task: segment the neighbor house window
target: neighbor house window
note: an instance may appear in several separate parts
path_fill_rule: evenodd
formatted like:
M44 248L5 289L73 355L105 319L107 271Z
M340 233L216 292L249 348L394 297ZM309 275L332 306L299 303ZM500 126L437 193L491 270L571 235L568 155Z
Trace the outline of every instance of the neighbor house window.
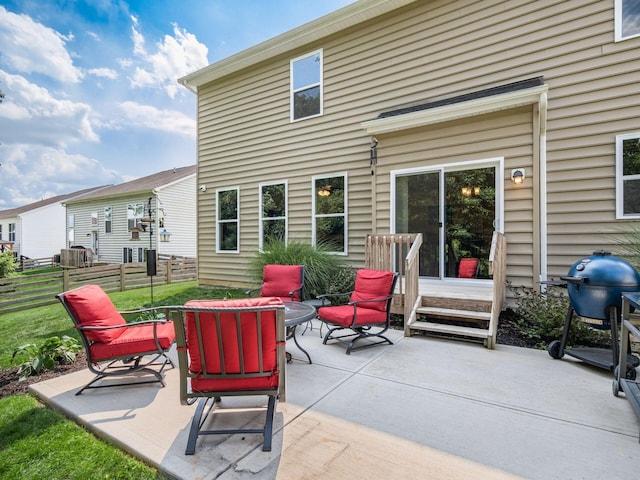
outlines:
M640 132L636 133L616 136L616 218L640 218Z
M618 41L640 36L640 0L615 0L615 40Z
M216 194L217 204L217 252L226 252L239 253L239 187L228 189L217 190Z
M15 242L16 238L15 225L15 223L9 223L8 226L8 240L11 241Z
M2 236L3 234L2 230L2 226L0 223L0 240L2 240Z
M313 177L313 233L313 240L316 245L322 244L328 247L330 252L347 254L347 178L346 174L336 174L331 176Z
M292 60L290 68L291 82L291 120L293 121L322 114L323 87L322 86L322 50L320 50Z
M91 225L93 226L97 226L98 224L98 213L96 212L92 212L91 215Z
M68 238L67 239L69 243L69 246L72 246L75 240L74 233L75 218L73 214L69 214L67 217L68 234Z
M276 183L274 184L260 184L260 237L259 248L262 249L265 245L275 241L286 242L287 234L287 183Z
M106 207L104 210L104 223L105 233L112 233L112 207Z
M144 205L141 203L137 204L130 204L127 206L127 210L128 230L131 230L136 227L140 228L139 225L140 221L143 217L144 211Z
M123 250L123 256L122 263L132 263L133 261L133 254L132 256L133 249L129 247L124 247Z

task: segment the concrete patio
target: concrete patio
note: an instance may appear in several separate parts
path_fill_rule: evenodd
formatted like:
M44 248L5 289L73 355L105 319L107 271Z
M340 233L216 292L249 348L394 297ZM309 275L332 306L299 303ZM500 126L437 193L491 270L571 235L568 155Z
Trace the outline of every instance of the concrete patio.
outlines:
M404 338L401 331L391 331L394 346L380 346L345 355L343 344L322 345L317 328L297 337L314 362L310 366L291 341L286 347L295 360L287 366L287 402L277 404L273 452L262 452L259 435L209 436L198 440L195 456L183 455L194 406L179 405L178 370L167 371L167 388L150 385L91 390L75 397L74 392L92 377L88 369L32 385L31 390L45 402L67 414L99 436L118 445L167 474L179 479L344 479L500 479L505 478L552 479L590 479L637 478L640 473L640 424L623 394L617 398L612 395L612 375L570 358L553 360L543 351L498 345L493 351L476 344L423 337ZM225 410L216 421L226 424L260 422L263 415L230 410ZM260 405L262 398L223 399L223 406Z

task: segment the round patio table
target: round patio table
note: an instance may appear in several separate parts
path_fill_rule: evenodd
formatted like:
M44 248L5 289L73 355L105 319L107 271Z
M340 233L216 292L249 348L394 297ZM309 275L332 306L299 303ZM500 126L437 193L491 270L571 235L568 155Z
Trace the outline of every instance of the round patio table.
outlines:
M316 311L315 306L300 302L283 302L285 309L286 340L288 340L292 338L297 348L305 354L310 364L312 363L310 356L306 350L301 347L296 338L295 334L298 326L311 320L316 317ZM287 352L287 362L291 362L291 355Z

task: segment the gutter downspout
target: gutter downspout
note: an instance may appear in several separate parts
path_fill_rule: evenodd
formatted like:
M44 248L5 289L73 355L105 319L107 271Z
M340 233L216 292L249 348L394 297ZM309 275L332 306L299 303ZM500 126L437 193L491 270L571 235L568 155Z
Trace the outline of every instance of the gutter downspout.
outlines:
M548 102L547 93L541 93L539 102L540 122L540 139L539 137L540 158L539 178L540 198L540 282L546 281L548 273L548 240L547 236L548 232L547 227L547 159L546 139L547 129L546 123L547 117L547 108ZM541 291L544 291L545 284L541 282Z

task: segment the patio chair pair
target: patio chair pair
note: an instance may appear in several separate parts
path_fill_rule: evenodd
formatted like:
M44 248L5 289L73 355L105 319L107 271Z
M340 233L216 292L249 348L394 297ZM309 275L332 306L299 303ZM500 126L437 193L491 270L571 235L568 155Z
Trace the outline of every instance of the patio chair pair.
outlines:
M263 449L268 452L271 448L276 398L285 401L284 348L285 341L284 310L281 300L273 297L224 301L191 301L184 306L147 309L130 312L118 312L106 293L98 285L89 285L56 295L71 317L82 339L87 355L88 368L97 376L75 394L80 395L85 389L158 383L164 386L164 367L173 364L168 356L169 350L176 342L180 376L180 399L182 404L190 404L201 398L193 417L185 454L194 454L198 437L202 435L243 433L263 433ZM206 419L223 397L266 395L268 400L263 428L249 428L208 430L204 428ZM162 312L164 318L130 323L125 322L123 314L148 314Z

